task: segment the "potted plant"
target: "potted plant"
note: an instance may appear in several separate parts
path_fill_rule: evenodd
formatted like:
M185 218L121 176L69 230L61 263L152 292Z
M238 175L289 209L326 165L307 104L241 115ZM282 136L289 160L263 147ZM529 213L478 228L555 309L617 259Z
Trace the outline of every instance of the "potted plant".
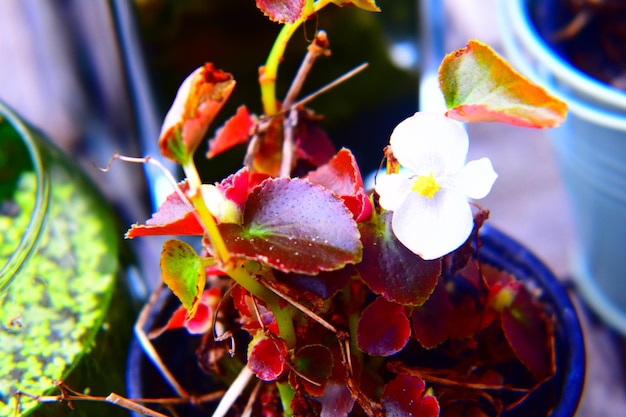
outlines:
M572 252L572 270L582 297L604 321L622 333L626 333L626 285L620 277L626 263L620 249L626 244L626 173L623 162L626 158L626 144L623 139L626 128L626 94L623 83L624 69L623 33L615 30L617 22L621 22L625 14L624 5L618 2L587 2L515 0L500 2L500 26L505 49L514 66L553 93L567 102L571 112L564 124L550 133L570 198L577 242Z
M168 235L185 237L166 239L159 259L164 286L156 291L138 318L135 331L141 350L131 348L129 363L129 395L137 400L122 405L149 415L160 415L170 407L179 415L362 415L481 416L574 415L584 380L583 342L575 311L553 275L525 249L485 224L489 212L467 199L485 197L497 176L488 158L464 164L470 140L460 122L498 121L533 127L552 127L563 122L566 106L515 72L488 46L476 41L446 56L440 67L440 82L448 107L447 114L415 113L392 130L390 144L379 154L386 163L372 190L365 189L357 161L349 149L336 150L318 125L319 116L306 107L313 96L300 98L302 82L317 59L329 55L331 41L323 30L316 33L284 100L277 100L276 81L286 43L302 24L328 5L352 5L370 11L380 11L373 0L320 0L299 2L257 1L262 12L283 26L259 74L263 115L251 114L244 105L216 131L208 146L209 159L239 144L248 146L242 169L214 184L203 184L193 159L208 129L236 85L232 75L207 63L185 78L163 124L159 142L162 155L180 165L186 178L179 182L167 171L173 190L149 221L133 225L125 236ZM159 165L155 158L116 155L114 159Z

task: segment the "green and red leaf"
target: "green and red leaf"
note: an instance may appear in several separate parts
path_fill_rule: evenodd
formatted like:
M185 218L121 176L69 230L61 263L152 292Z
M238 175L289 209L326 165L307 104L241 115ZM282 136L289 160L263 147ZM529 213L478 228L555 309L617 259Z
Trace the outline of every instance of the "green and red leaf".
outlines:
M363 261L355 265L362 279L372 291L383 296L387 300L409 306L420 306L427 300L435 288L439 276L441 272L441 260L426 261L406 248L403 244L396 239L391 227L392 212L385 212L371 221L359 223L363 244Z
M447 116L464 122L495 121L521 126L545 128L559 126L566 119L567 107L565 103L549 94L545 89L534 83L516 71L489 46L478 41L470 40L466 47L446 55L439 69L439 79L448 109Z
M396 303L389 302L382 297L378 297L369 305L364 309L359 320L357 330L357 337L358 347L364 352L370 355L377 356L390 356L402 350L407 343L411 334L410 323L404 311L404 306Z
M174 239L170 239L164 242L163 248L161 254L160 265L162 273L162 280L179 299L187 312L186 319L189 320L195 316L201 299L206 281L205 270L201 259L190 245L182 241Z
M340 199L328 190L301 179L280 178L266 180L252 190L246 202L242 225L228 224L220 224L219 227L229 252L235 256L262 262L284 272L296 272L313 275L319 272L338 269L349 263L355 263L361 260L362 250L358 228L351 214Z
M228 99L235 85L232 75L215 68L212 63L208 63L193 72L184 80L179 89L172 105L165 118L160 134L159 143L163 156L182 165L188 163L193 158L193 154L204 137L209 125Z

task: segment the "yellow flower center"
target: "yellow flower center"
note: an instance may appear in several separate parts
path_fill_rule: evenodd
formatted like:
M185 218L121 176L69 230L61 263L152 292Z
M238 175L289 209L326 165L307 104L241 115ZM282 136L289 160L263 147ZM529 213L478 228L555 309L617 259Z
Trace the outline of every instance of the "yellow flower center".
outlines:
M416 192L420 195L430 199L434 197L437 192L439 191L440 187L437 183L432 173L428 175L417 176L414 180L410 191Z

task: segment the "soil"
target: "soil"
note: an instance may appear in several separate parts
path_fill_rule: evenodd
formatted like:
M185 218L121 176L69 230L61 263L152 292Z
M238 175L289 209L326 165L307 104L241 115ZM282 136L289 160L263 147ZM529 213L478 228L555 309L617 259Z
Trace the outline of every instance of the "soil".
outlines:
M626 24L626 2L622 0L556 0L556 7L551 11L562 9L564 13L560 24L550 32L548 40L558 47L562 48L561 52L564 57L579 69L597 79L616 88L626 91Z

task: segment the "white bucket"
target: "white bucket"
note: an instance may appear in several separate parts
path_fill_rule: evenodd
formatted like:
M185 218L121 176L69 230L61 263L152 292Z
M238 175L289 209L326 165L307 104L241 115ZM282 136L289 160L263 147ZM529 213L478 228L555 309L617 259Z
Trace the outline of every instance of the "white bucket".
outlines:
M571 200L577 243L572 262L573 274L581 296L602 319L622 333L626 335L626 93L603 84L578 70L554 52L540 36L530 18L528 7L546 0L499 0L499 21L506 57L515 68L565 101L569 107L569 115L563 126L549 131L558 157L565 184Z

